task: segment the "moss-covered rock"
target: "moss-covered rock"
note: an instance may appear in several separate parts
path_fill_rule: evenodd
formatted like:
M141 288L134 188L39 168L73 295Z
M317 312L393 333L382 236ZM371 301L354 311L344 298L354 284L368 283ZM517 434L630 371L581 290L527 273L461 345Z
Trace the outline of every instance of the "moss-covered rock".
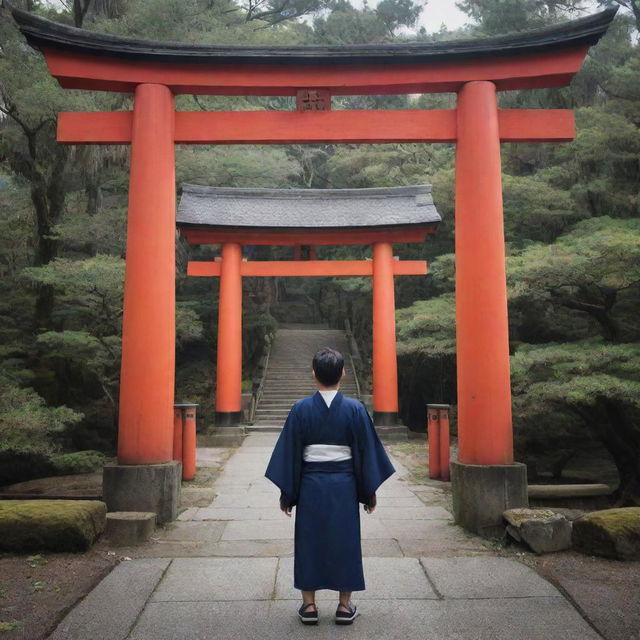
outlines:
M618 559L640 559L640 507L629 507L595 511L575 520L573 526L572 541L575 549L584 553Z
M104 530L107 510L106 504L100 501L78 500L0 500L0 550L20 552L39 550L64 551L83 551L89 549L94 542Z

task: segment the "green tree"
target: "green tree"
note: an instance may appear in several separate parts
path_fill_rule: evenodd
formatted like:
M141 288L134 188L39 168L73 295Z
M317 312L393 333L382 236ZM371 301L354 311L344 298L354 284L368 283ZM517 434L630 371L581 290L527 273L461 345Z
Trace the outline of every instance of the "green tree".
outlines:
M462 0L455 3L457 7L478 22L483 33L490 35L516 32L543 26L567 19L566 14L585 8L583 0Z
M587 317L593 322L593 332L612 342L625 342L640 338L640 330L634 309L640 301L640 263L637 258L640 244L640 219L616 220L604 216L581 222L551 245L534 245L509 260L508 273L510 284L510 300L528 305L548 305L552 309L560 307Z
M583 427L611 453L619 473L620 483L615 498L620 505L640 505L640 344L634 343L612 345L597 341L582 341L569 344L551 344L535 346L522 346L511 360L515 420L525 420L538 425L548 423L548 413L555 411L574 416Z

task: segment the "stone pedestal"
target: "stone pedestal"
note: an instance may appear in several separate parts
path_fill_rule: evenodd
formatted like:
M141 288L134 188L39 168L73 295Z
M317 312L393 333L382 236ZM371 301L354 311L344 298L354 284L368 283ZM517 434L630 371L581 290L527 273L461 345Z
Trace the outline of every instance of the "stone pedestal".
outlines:
M393 426L398 424L398 412L383 412L374 410L373 415L373 421L376 426Z
M508 465L473 465L456 462L451 462L451 475L453 498L453 513L455 522L464 528L485 537L501 537L505 531L505 524L503 520L503 512L508 509L528 506L526 465L519 463Z
M139 512L127 511L125 512L112 512L107 514L106 521L105 536L109 541L112 546L130 546L140 544L149 540L155 530L156 522L156 514L153 512Z
M243 416L242 411L232 412L221 412L215 411L215 422L216 428L236 428L241 425L243 420Z
M159 524L175 520L180 502L182 463L177 461L171 461L166 463L137 465L121 465L117 464L105 465L103 469L103 500L107 505L108 511L142 511L155 513Z

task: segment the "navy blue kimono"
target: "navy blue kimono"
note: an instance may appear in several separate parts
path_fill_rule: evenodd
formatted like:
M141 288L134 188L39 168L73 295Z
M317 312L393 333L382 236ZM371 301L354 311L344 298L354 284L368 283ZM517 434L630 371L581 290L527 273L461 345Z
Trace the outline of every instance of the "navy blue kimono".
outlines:
M292 408L276 444L265 474L281 491L281 506L296 506L294 554L294 587L303 590L330 589L340 591L365 590L362 562L359 503L368 504L379 486L395 471L375 430L369 414L360 402L337 393L328 408L320 392L297 401ZM350 446L352 458L346 460L310 462L303 459L303 447L314 444L345 445Z

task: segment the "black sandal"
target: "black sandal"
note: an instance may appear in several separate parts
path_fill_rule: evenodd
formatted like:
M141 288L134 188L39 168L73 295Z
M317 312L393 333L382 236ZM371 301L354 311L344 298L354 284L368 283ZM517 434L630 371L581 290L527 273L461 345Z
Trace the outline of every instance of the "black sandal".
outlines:
M335 623L339 625L348 625L352 624L354 620L358 615L356 606L351 606L351 603L345 605L339 605L337 609L335 615ZM340 609L340 606L345 606L350 611L344 611Z
M303 624L314 625L318 623L318 612L317 607L314 603L310 603L304 604L304 602L298 611L299 617ZM311 606L315 607L315 611L306 611L306 609Z

